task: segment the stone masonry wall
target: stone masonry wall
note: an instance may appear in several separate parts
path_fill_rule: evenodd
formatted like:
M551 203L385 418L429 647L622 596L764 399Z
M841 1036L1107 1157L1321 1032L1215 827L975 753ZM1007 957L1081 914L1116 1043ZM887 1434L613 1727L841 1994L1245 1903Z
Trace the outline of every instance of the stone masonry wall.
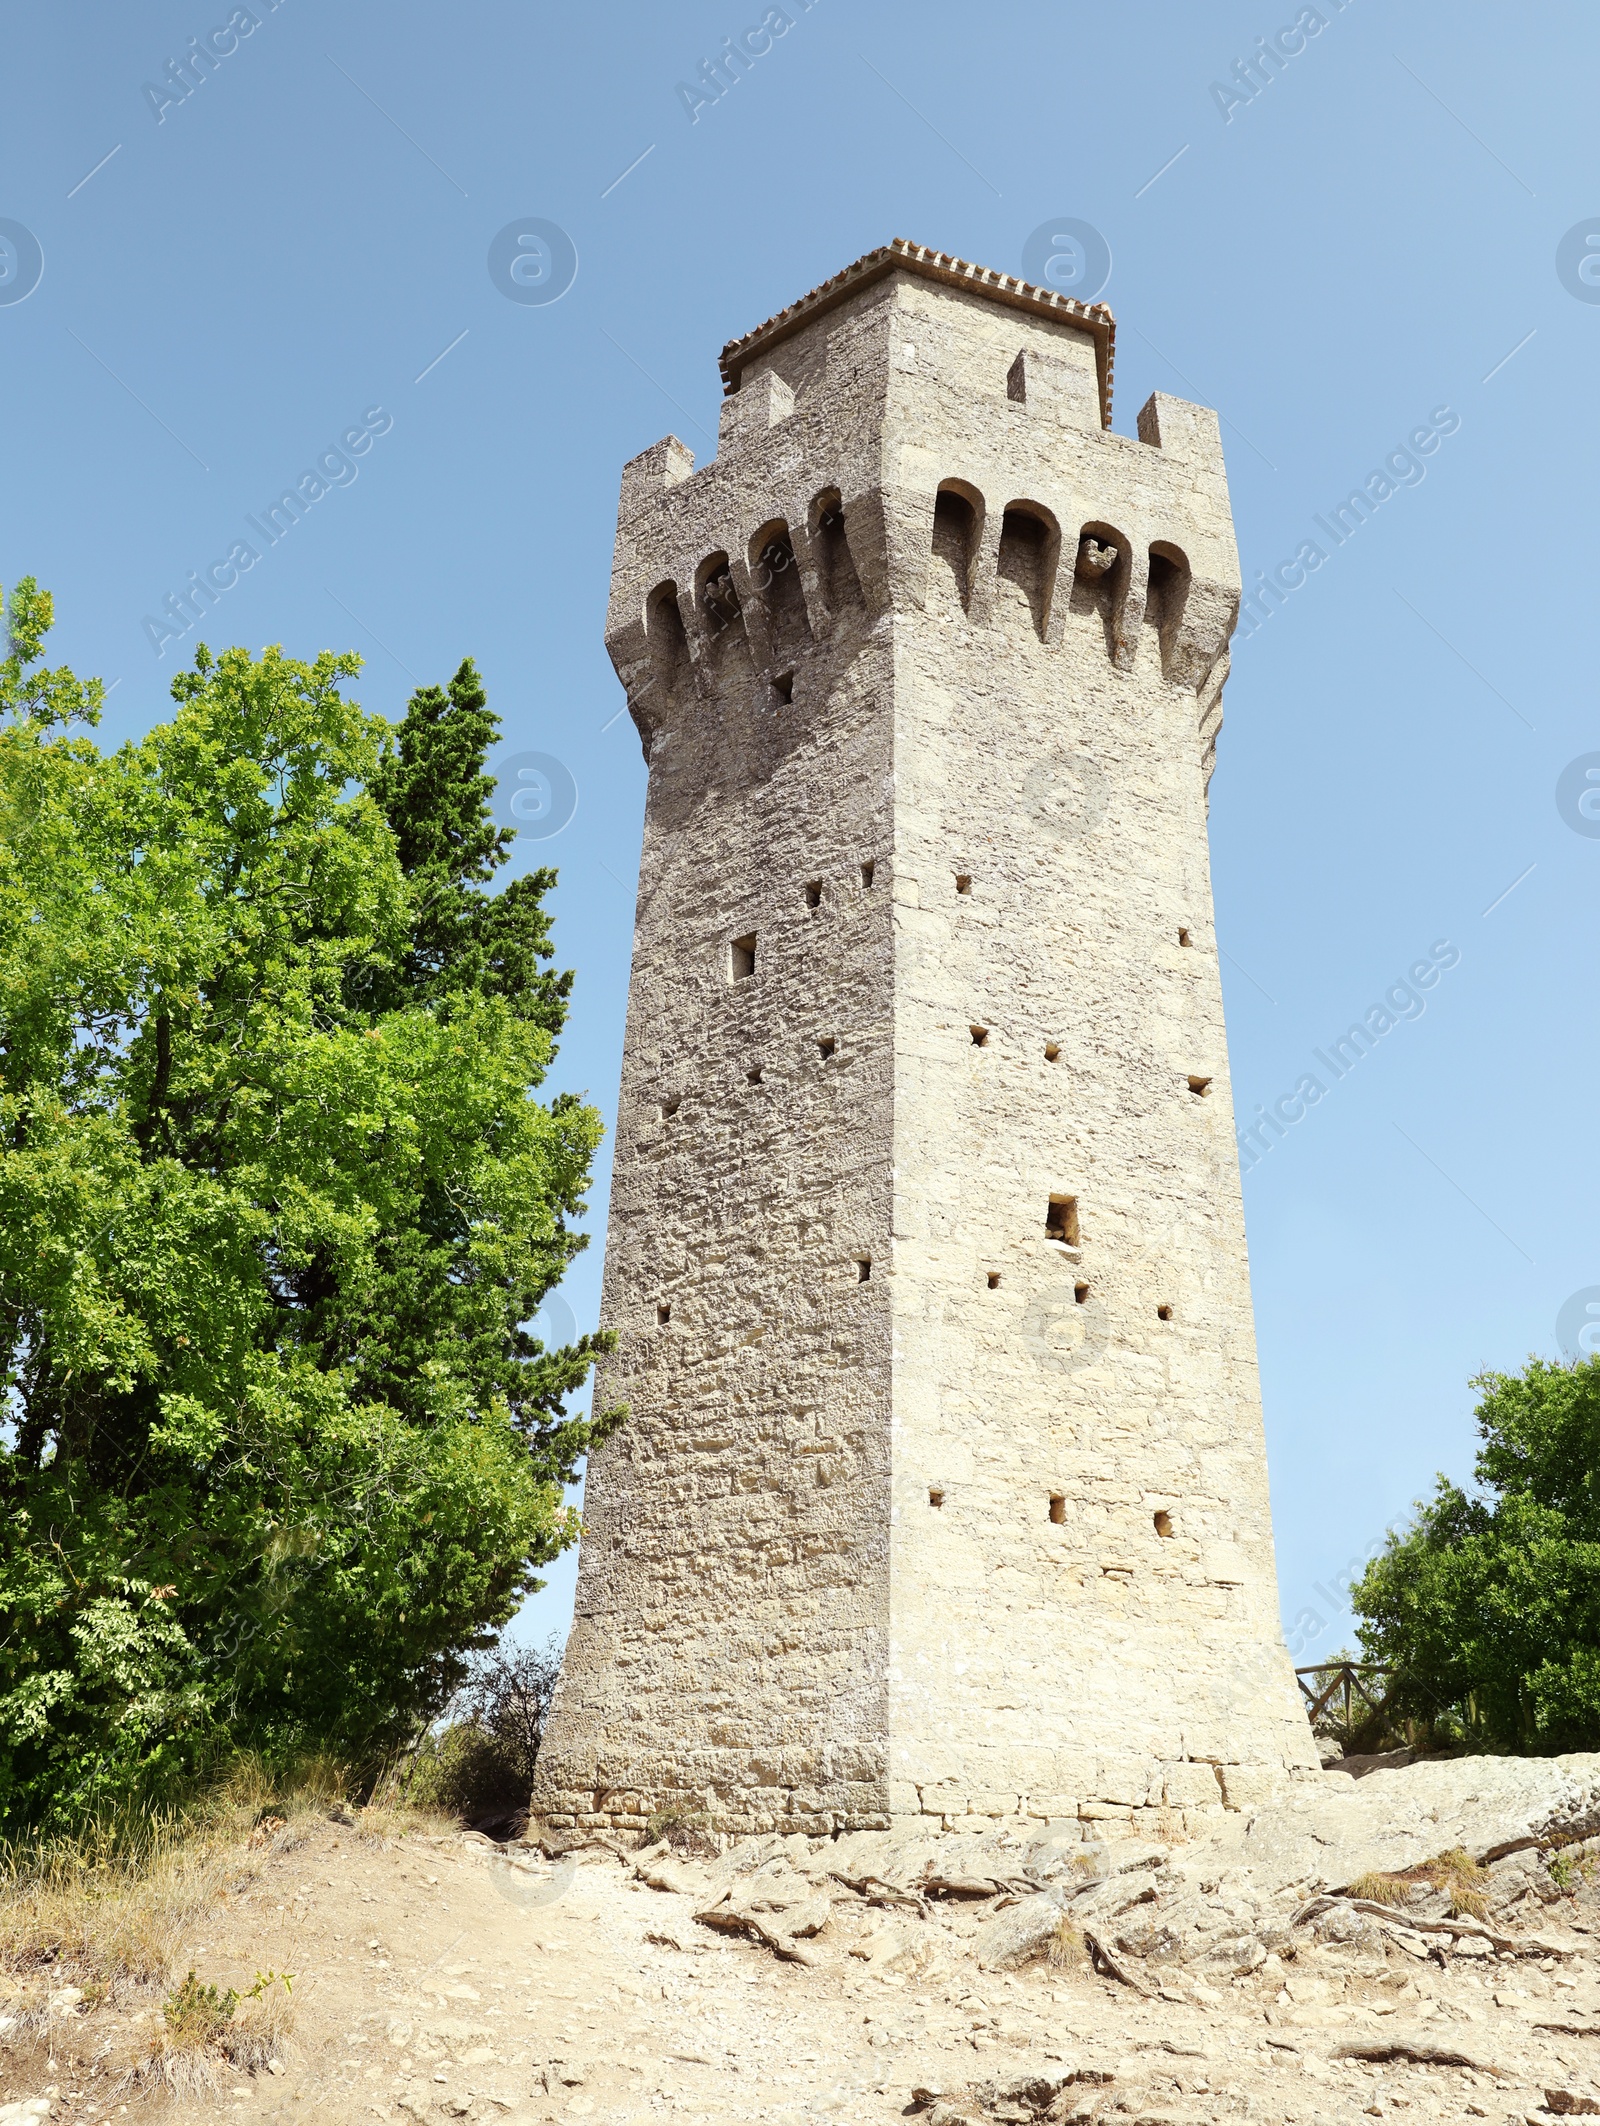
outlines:
M651 763L602 1314L621 1339L597 1391L633 1414L591 1464L575 1623L534 1803L554 1823L636 1824L663 1802L708 1808L733 1829L865 1827L897 1814L1095 1816L1231 1806L1315 1758L1278 1628L1266 1474L1207 862L1204 806L1238 576L1215 416L1158 396L1130 440L1102 429L1090 333L897 270L767 348L725 402L719 457L700 472L670 437L625 472L607 637Z
M885 455L922 504L933 550L935 488L956 481L976 505L967 585L955 543L931 552L924 602L896 630L895 1508L891 1592L891 1807L897 1812L1111 1816L1217 1804L1313 1761L1298 1692L1278 1634L1276 1579L1206 840L1205 793L1236 566L1216 421L1200 409L1154 401L1138 441L1102 432L1084 394L1077 420L994 388L1018 347L1013 318L910 282L897 318ZM1046 605L1039 552L1007 507L1034 503L1066 532ZM1100 579L1075 572L1080 527L1099 525L1120 558ZM1052 1195L1074 1199L1074 1239L1046 1237ZM1158 567L1149 599L1149 554L1166 546L1188 563L1186 587Z

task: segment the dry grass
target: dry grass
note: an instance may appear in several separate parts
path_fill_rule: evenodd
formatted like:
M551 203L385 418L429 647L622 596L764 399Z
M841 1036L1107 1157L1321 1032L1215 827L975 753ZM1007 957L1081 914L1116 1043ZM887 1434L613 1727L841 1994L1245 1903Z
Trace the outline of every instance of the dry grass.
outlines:
M1348 1895L1365 1901L1392 1906L1404 1906L1408 1900L1409 1883L1399 1876L1368 1871L1357 1877L1348 1886Z
M93 1825L78 1835L0 1852L0 1967L20 1974L48 1969L57 1980L106 1988L124 1980L146 1985L168 1982L181 1942L231 1887L244 1885L260 1871L258 1855L299 1841L295 1823L327 1809L343 1789L336 1767L317 1763L303 1768L287 1793L246 1762L203 1805L183 1815L112 1818Z
M210 1837L163 1824L155 1828L142 1852L96 1850L93 1840L70 1846L64 1840L11 1870L0 1886L0 1964L17 1973L49 1971L63 1981L105 1987L123 1979L146 1985L165 1981L182 1939L216 1906L228 1883L246 1871L236 1840L224 1847Z
M683 1803L669 1803L658 1808L649 1816L641 1843L645 1848L665 1841L676 1851L703 1858L714 1858L719 1851L716 1826L710 1813Z
M391 1798L365 1810L350 1805L338 1766L318 1761L300 1766L292 1781L270 1779L258 1765L245 1762L202 1803L182 1814L108 1819L71 1838L0 1850L0 1988L11 2023L8 2044L64 2040L68 2026L57 2022L66 1987L81 1991L80 2025L100 2004L144 2011L136 2054L118 2054L125 2089L162 2089L178 2097L199 2097L214 2089L223 2070L252 2073L283 2057L297 2005L290 1975L262 1972L242 1994L220 1991L189 1970L182 1954L203 1924L208 1932L227 1903L259 1879L270 1861L306 1843L315 1820L331 1818L358 1842L378 1844L451 1828L446 1820Z
M1420 1874L1437 1888L1446 1890L1450 1897L1450 1917L1471 1917L1481 1922L1486 1918L1488 1909L1485 1888L1488 1873L1464 1849L1456 1848L1425 1864Z
M257 2072L281 2055L294 2022L294 2001L287 1980L269 1986L259 1995L241 2000L221 2040L221 2049L234 2066L245 2072Z
M346 1819L359 1841L382 1846L420 1835L442 1837L458 1832L462 1826L454 1815L425 1801L409 1801L392 1789L377 1796L358 1812L346 1812Z
M1397 1908L1406 1905L1413 1885L1424 1884L1449 1895L1449 1916L1483 1921L1487 1917L1486 1872L1464 1849L1456 1848L1411 1868L1391 1873L1366 1873L1349 1884L1348 1895Z
M1084 1936L1080 1930L1064 1919L1050 1938L1045 1953L1045 1959L1053 1968L1071 1971L1086 1971L1091 1964Z

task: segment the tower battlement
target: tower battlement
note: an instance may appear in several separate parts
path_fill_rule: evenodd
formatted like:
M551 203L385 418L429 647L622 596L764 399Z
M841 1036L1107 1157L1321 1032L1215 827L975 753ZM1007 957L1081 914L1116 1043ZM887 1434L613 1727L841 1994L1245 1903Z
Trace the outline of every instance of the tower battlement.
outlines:
M1110 431L1111 314L908 244L876 251L726 349L718 457L702 468L669 436L624 469L606 639L648 756L649 780L602 1311L620 1340L600 1387L633 1415L592 1460L573 1633L534 1800L556 1822L634 1824L662 1801L687 1798L735 1828L836 1829L906 1814L1079 1816L1232 1807L1315 1758L1280 1633L1204 817L1239 577L1216 415L1156 393L1130 439Z
M1113 323L1110 312L900 242L874 253L726 349L718 457L696 472L691 451L670 435L625 467L606 640L647 746L678 698L707 698L713 644L732 626L762 688L785 675L794 645L783 622L796 581L810 644L828 641L840 603L831 562L847 558L868 619L925 609L942 505L941 543L957 545L961 595L972 620L983 624L1010 583L1027 599L1040 641L1059 651L1074 611L1099 615L1115 662L1132 668L1147 624L1166 675L1203 693L1198 735L1209 767L1240 586L1219 429L1213 412L1158 392L1141 409L1136 440L1109 431ZM1118 558L1101 578L1083 564L1088 539Z

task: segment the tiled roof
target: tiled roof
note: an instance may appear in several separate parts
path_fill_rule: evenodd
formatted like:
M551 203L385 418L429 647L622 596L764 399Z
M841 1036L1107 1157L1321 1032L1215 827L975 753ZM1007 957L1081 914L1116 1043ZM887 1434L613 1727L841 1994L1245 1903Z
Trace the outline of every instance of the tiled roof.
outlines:
M1112 314L1104 303L1084 304L1062 294L899 238L859 259L745 335L726 344L719 358L726 396L737 391L743 368L801 325L837 306L863 287L899 269L978 294L1012 308L1078 325L1093 335L1096 345L1102 424L1110 427L1115 329Z

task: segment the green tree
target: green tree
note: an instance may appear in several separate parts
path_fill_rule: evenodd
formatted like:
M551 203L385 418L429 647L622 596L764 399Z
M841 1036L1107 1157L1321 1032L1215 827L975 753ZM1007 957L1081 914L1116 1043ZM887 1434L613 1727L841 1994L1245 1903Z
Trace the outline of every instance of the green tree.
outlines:
M1442 1476L1411 1528L1391 1540L1352 1593L1365 1653L1394 1668L1391 1706L1500 1748L1541 1753L1600 1747L1600 1356L1569 1365L1532 1359L1519 1376L1487 1373L1473 1383L1483 1396L1475 1413L1480 1439L1472 1495Z
M563 1023L573 975L542 971L538 962L550 958L550 922L541 902L557 878L547 867L521 876L492 898L477 891L506 862L517 836L512 828L495 828L487 807L495 782L483 769L487 753L499 734L499 719L491 710L471 659L463 661L448 689L422 688L414 694L394 745L379 763L370 788L396 836L398 855L412 891L411 942L399 965L390 970L382 1001L393 1006L403 997L424 1003L467 990L504 998L519 1018L535 1020L554 1037Z
M577 1530L561 1492L599 1427L565 1413L601 1339L548 1353L522 1327L574 1257L599 1117L572 1097L538 1101L571 984L548 971L547 872L492 898L481 889L509 852L487 817L483 758L498 725L468 664L448 691L421 690L396 733L341 694L359 659L206 652L174 684L174 720L109 756L64 727L97 715L99 687L40 668L51 603L29 579L16 586L0 691L0 1508L0 1824L39 1823L190 1776L228 1747L326 1748L369 1763L441 1704L480 1648Z

